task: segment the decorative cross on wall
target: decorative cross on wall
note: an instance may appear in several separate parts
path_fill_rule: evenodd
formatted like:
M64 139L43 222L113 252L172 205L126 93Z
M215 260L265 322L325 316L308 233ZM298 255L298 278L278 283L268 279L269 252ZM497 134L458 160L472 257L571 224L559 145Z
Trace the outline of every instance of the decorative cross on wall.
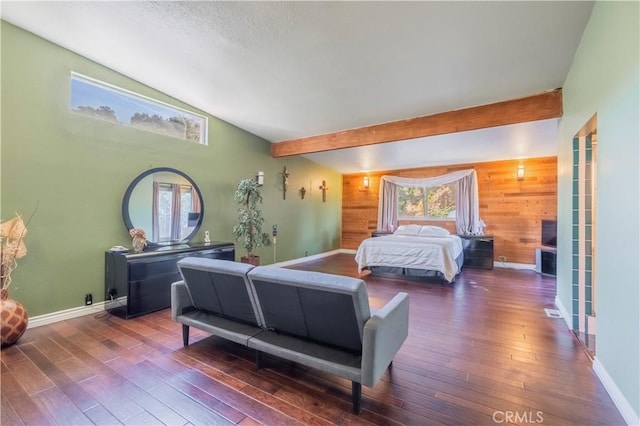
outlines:
M306 192L307 192L304 186L302 187L301 187L300 191L301 199L304 199Z
M290 174L287 169L285 165L282 173L281 171L281 174L283 178L283 199L286 199L286 193L288 185L288 178Z
M323 202L326 202L326 193L329 188L328 187L325 180L323 180L321 186L319 186L319 189L322 190L322 198Z

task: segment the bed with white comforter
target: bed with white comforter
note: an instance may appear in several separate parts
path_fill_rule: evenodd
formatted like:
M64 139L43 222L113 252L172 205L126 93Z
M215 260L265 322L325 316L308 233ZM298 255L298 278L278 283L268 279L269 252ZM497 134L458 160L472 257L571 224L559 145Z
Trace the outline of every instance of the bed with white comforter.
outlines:
M375 267L384 267L380 270L395 271L404 271L399 273L406 276L408 271L419 271L416 275L420 275L421 271L438 271L447 282L453 282L460 269L463 251L462 240L456 235L452 235L447 232L434 236L432 232L414 235L408 233L400 227L397 231L404 231L390 235L368 238L361 243L356 253L355 259L358 265L358 272L370 268L373 272Z

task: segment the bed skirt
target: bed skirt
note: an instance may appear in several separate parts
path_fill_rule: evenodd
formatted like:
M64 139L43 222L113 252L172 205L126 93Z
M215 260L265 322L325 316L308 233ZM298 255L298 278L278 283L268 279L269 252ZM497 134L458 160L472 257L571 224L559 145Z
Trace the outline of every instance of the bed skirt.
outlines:
M414 281L427 282L433 282L447 284L454 283L456 278L459 273L450 281L445 280L443 273L439 271L397 267L375 266L371 266L364 268L370 270L372 276L401 279ZM464 257L464 251L456 258L456 262L459 272L462 268Z

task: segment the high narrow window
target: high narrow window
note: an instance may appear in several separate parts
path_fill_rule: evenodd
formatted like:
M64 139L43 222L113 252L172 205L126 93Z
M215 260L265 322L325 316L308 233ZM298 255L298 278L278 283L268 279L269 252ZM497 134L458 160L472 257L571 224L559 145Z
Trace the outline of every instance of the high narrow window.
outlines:
M71 79L71 108L73 112L100 119L157 133L176 138L207 145L207 118L198 114L101 82L92 79L72 72Z

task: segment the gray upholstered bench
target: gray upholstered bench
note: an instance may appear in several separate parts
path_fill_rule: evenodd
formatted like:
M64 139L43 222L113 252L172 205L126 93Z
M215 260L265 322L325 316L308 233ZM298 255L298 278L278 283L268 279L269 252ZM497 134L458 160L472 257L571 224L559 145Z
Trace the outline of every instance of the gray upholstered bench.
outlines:
M257 368L261 367L261 354L266 353L342 377L352 381L353 412L360 413L361 385L373 387L388 368L407 336L409 301L407 293L399 293L381 309L370 309L365 283L360 279L330 274L286 269L268 266L258 267L227 261L198 258L185 258L178 263L184 279L172 285L172 318L183 325L183 342L188 345L188 327L192 326L255 349Z

